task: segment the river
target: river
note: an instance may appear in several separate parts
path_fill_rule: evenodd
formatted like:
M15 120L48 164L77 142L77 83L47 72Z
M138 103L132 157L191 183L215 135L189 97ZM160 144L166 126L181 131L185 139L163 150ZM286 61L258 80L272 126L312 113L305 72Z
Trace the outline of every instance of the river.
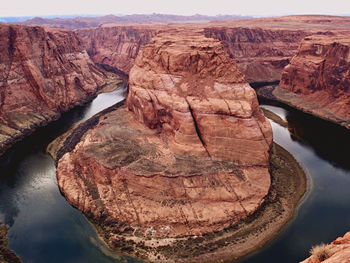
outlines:
M101 94L90 103L64 114L60 120L40 129L13 147L0 161L0 220L10 226L9 235L9 248L15 251L25 263L58 262L86 263L93 262L138 262L138 260L109 250L98 238L95 230L82 214L82 213L70 206L58 190L54 162L44 151L48 143L74 125L87 119L102 110L124 99L125 89L121 88L113 92ZM287 129L271 121L274 134L274 141L292 153L308 174L309 189L298 209L296 216L283 230L279 236L262 249L239 261L240 263L269 262L281 263L297 262L307 257L310 246L323 242L329 242L350 230L350 133L345 129L291 109L278 106L262 105L289 122Z
M299 262L309 256L309 249L314 245L322 243L328 243L350 231L350 131L331 123L321 120L288 107L261 105L278 115L289 123L287 129L271 121L274 137L274 141L289 151L301 165L307 174L308 180L308 190L299 206L295 217L283 230L279 236L262 249L237 262L244 263L261 263L265 262L284 263L292 263Z
M82 213L71 206L61 194L57 186L55 165L50 156L44 152L46 147L51 140L68 130L72 126L86 120L95 114L125 98L125 89L121 87L115 91L98 95L93 101L83 106L79 106L64 114L59 120L39 129L34 133L13 147L2 159L0 163L0 221L10 226L8 235L9 241L9 248L15 251L25 263L29 262L38 263L77 263L116 262L137 262L137 260L109 250L99 239L94 229Z

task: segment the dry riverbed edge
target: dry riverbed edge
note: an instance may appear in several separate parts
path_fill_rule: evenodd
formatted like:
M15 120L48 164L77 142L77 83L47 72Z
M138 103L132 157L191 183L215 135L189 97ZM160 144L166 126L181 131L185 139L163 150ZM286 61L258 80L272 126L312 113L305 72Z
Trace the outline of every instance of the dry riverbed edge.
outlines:
M214 233L210 233L200 236L195 236L185 237L181 239L171 240L167 243L164 239L160 240L154 239L144 240L148 248L151 244L152 249L142 249L139 243L137 246L132 242L121 239L118 245L108 242L109 231L100 225L91 218L88 218L96 228L99 234L110 248L145 259L147 258L152 261L183 262L221 262L239 258L248 254L262 247L276 236L287 223L292 219L298 203L306 191L306 177L304 171L292 155L280 146L274 143L272 150L272 155L270 161L272 182L268 197L262 207L247 219L222 231ZM59 137L48 146L48 151L55 160L58 153L58 159L67 152L73 150L77 140L81 138L88 129L93 128L102 116L122 106L123 101L101 112L90 119ZM79 138L71 137L73 130L81 128L82 132L74 133L82 136ZM58 147L62 150L57 151Z

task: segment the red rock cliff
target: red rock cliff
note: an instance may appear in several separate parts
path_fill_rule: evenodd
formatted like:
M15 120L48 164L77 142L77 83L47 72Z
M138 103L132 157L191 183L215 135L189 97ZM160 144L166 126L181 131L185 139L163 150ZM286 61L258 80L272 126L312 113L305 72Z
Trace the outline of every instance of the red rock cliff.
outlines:
M293 58L290 63L284 70L279 88L283 89L275 91L276 95L280 95L288 103L301 109L319 116L336 122L350 129L350 36L317 36L307 37L301 44L297 54ZM291 92L290 96L281 93L284 90Z
M308 34L303 31L254 28L246 27L233 27L229 25L218 27L206 27L208 24L190 25L186 26L181 24L176 27L187 27L195 31L199 28L205 28L204 31L205 36L220 40L224 45L225 49L230 55L236 61L241 72L245 75L248 82L268 82L280 80L282 69L289 63L289 59L296 53L300 40ZM108 64L128 73L131 68L140 49L150 41L153 36L160 30L166 28L165 24L161 25L119 26L112 26L90 29L84 29L77 31L81 36L89 54L96 63ZM173 28L177 25L168 25Z
M96 28L88 29L84 29L77 31L83 41L89 55L95 63L107 64L116 68L128 74L135 60L140 49L149 42L151 38L155 35L158 30L156 26L151 27L147 26L113 26L109 27Z
M161 132L170 133L173 139L171 144L180 151L196 151L200 155L208 155L214 158L234 160L243 164L267 164L269 159L268 153L272 138L270 125L259 108L255 92L249 86L233 60L227 55L220 42L205 38L199 33L192 33L179 39L178 34L186 34L185 32L179 33L175 30L174 34L159 34L143 49L130 73L129 93L127 99L127 107L134 112L140 121L144 122L149 128L157 128Z
M271 82L280 80L283 68L289 63L289 59L295 54L300 42L307 34L305 31L293 30L272 29L241 27L233 28L229 26L223 27L210 27L205 29L205 36L220 40L231 57L235 59L240 70L245 76L248 82Z
M126 249L130 252L136 252L155 261L193 261L192 257L182 255L182 246L191 247L197 246L190 239L200 237L196 242L203 242L206 238L198 236L223 230L252 215L263 203L270 189L269 152L272 141L271 126L259 108L256 95L225 51L219 41L204 37L202 33L174 30L161 33L150 42L139 54L129 76L130 89L127 99L127 108L112 109L100 114L74 130L64 142L58 154L57 173L58 183L67 200L104 229L106 239L113 247ZM225 257L219 253L209 256L211 260ZM199 255L208 253L207 249L198 251ZM225 256L233 255L230 250Z
M10 26L1 24L0 29L0 146L0 154L18 139L30 132L36 127L43 125L50 121L58 118L61 112L66 111L76 105L81 104L92 97L96 92L98 88L105 84L106 76L96 67L80 44L80 41L75 33L61 30L47 31L40 27Z

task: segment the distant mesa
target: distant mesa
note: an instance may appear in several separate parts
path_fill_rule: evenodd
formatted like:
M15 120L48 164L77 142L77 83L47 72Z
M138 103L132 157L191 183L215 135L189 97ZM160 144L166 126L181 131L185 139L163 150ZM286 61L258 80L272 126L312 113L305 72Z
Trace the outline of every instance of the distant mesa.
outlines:
M32 25L57 28L73 29L77 29L93 27L98 27L103 24L124 23L165 23L174 22L207 21L224 20L241 19L245 19L250 18L249 16L231 15L227 15L207 16L198 14L190 16L177 15L163 14L135 14L131 15L125 15L121 16L111 15L91 17L87 17L61 18L42 18L36 17L23 22L21 23L24 25Z

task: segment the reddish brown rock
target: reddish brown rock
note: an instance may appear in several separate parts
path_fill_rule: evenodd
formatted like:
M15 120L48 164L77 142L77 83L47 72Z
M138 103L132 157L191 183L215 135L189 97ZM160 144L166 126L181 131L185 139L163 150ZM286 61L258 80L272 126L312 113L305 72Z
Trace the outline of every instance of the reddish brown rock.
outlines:
M295 54L300 42L308 33L300 30L264 29L259 27L255 28L243 27L210 27L205 29L205 36L217 39L221 41L232 58L234 58L241 72L243 72L248 82L253 83L275 82L280 80L283 68L289 63L289 59Z
M271 127L259 108L256 95L218 41L204 37L202 33L175 30L161 33L148 44L139 55L129 77L130 87L126 108L110 109L81 125L68 136L58 154L57 173L59 187L69 202L80 210L103 229L106 240L111 246L142 255L152 260L171 261L187 261L192 259L181 255L181 245L195 246L191 238L203 239L205 235L231 227L250 216L261 207L270 189L269 154L272 141ZM213 259L219 259L225 256L218 254L209 256ZM210 252L199 249L197 256Z
M68 110L76 105L82 104L94 96L98 88L106 84L106 74L96 67L80 44L80 41L75 33L61 30L45 30L39 27L11 26L1 24L0 29L0 154L15 142L26 134L32 132L35 128L46 124L50 121L58 118L60 113Z
M223 21L211 22L205 29L206 35L221 40L231 57L235 59L240 70L245 76L249 83L263 84L265 82L275 82L280 80L283 69L297 52L300 42L305 36L316 34L324 34L331 35L335 33L342 33L350 31L350 17L306 15L304 16L291 16L253 19L230 21Z
M167 25L161 24L151 25L125 25L115 26L111 25L99 28L87 29L82 29L78 31L81 36L89 54L96 63L108 64L128 73L131 68L140 49L149 42L152 37L161 30L167 27L179 28L186 27L195 31L204 27L204 33L206 37L214 38L220 40L231 57L235 59L240 70L246 77L247 81L252 83L257 82L275 82L280 80L282 69L289 63L289 59L294 55L302 38L309 34L308 32L295 29L294 30L274 29L265 29L254 27L235 27L230 24L220 27L216 27L205 23L197 25ZM251 20L246 20L248 26Z
M319 248L318 249L314 249L314 253L307 259L301 262L302 263L349 263L350 261L350 232L349 232L344 235L344 237L339 237L329 245L324 245L318 246Z
M234 61L227 55L220 42L209 38L205 38L199 33L182 31L178 32L175 29L173 34L159 34L143 49L130 73L127 103L128 108L136 114L137 118L149 127L167 135L172 148L174 152L196 154L200 156L207 156L217 159L229 159L245 165L267 165L269 160L269 151L272 137L270 125L259 108L255 93L245 81L243 76L239 71ZM180 33L184 36L179 39Z
M128 74L135 60L140 49L149 42L152 37L157 33L158 29L157 25L151 26L122 26L103 27L101 28L84 29L77 31L83 41L89 55L95 63L103 64L107 64L120 70Z
M111 24L101 25L101 28L79 30L87 47L89 53L97 63L106 63L118 68L124 72L128 73L140 48L149 42L156 32L169 28L187 28L195 31L203 29L206 36L220 40L223 44L225 49L236 62L240 70L245 75L247 82L261 85L267 82L276 82L280 80L283 69L296 53L301 40L307 35L318 34L328 34L349 32L350 22L349 17L311 16L288 16L286 17L267 18L223 21L204 23L182 24L178 23L170 24L151 24L133 25Z
M284 70L279 88L274 91L274 95L287 103L300 109L325 119L331 120L344 126L350 129L350 35L340 36L321 36L320 35L305 38L300 47L296 55Z

